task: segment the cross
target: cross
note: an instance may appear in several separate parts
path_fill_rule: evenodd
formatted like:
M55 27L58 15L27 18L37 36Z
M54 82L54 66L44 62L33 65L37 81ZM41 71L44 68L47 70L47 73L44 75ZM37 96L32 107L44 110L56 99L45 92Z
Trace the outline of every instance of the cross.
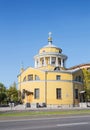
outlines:
M51 37L52 33L50 32L48 33L49 37Z

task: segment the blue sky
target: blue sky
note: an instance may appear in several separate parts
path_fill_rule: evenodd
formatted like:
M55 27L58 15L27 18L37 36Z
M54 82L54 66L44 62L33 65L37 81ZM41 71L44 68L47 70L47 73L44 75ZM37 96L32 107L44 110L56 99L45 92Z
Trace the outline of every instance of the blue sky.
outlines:
M4 83L5 86L8 87L15 81L17 84L17 75L19 74L22 62L23 62L24 69L30 66L33 67L34 65L34 61L33 57L38 53L39 49L48 44L47 40L48 36L48 32L52 32L53 42L53 44L63 49L63 54L65 54L69 57L66 63L66 67L70 67L76 65L84 63L90 63L90 0L0 0L0 82Z

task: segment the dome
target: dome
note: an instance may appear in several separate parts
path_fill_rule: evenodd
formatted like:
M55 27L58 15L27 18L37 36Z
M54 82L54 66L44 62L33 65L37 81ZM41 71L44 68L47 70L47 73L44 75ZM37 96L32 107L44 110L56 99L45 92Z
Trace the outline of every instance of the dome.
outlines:
M49 44L45 46L39 50L39 54L46 53L53 53L51 52L55 53L53 52L57 53L61 53L62 51L62 49L57 47L56 46L52 44L52 41L51 32L49 32L48 43Z
M50 46L49 44L45 46L39 50L39 54L46 53L55 53L53 52L57 53L61 53L62 51L63 50L57 47L52 44Z

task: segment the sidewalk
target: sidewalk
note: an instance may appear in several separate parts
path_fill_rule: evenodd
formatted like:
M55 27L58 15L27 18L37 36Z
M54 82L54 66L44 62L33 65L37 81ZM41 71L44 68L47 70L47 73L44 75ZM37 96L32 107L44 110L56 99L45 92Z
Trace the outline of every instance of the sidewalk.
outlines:
M38 108L25 107L24 105L17 105L19 106L11 107L0 107L0 112L4 112L15 111L31 111L29 110L34 111L32 110L36 111L39 110L37 111L43 110L41 111L52 110L50 111L55 110L75 110L86 109L84 110L90 109L90 107L85 108L81 107L77 107L63 108L54 108L50 107Z

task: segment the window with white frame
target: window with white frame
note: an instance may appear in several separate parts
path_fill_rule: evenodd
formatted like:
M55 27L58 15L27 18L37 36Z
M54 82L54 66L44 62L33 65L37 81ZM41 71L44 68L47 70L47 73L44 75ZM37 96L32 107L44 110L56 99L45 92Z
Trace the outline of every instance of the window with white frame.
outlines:
M34 89L34 99L39 99L39 94L40 92L39 88L35 88L37 89Z
M60 80L61 78L61 76L60 75L56 75L56 80Z

